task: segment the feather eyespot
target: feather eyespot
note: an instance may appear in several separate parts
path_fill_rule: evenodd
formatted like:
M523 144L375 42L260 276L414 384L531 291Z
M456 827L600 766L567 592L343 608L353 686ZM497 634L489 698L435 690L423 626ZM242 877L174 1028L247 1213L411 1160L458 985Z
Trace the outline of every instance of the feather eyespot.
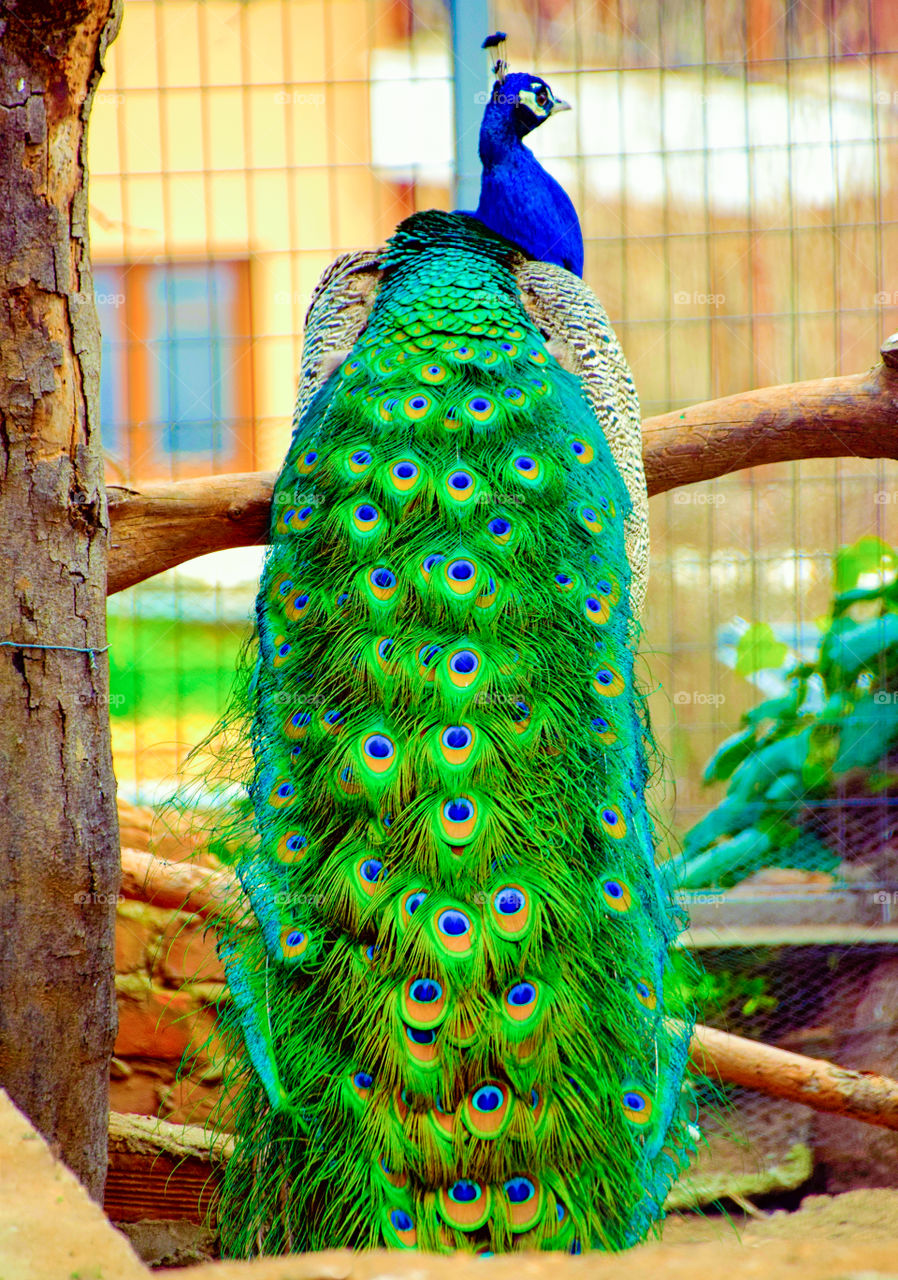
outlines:
M604 745L610 745L617 741L617 736L610 721L606 717L600 716L596 716L591 719L590 724L590 732L592 736Z
M395 1208L389 1211L389 1222L399 1242L406 1247L414 1247L417 1242L417 1235L414 1220L405 1209Z
M460 596L470 595L478 588L478 566L471 560L463 557L444 562L442 569L443 579L453 593Z
M532 722L532 715L530 706L522 700L518 700L513 705L511 712L512 727L517 734L525 734L530 727Z
M465 1232L475 1232L488 1221L492 1208L492 1189L488 1186L465 1178L456 1180L449 1188L440 1187L438 1194L439 1217L445 1222L457 1230ZM452 1126L442 1126L445 1132L452 1135Z
M285 961L292 961L298 959L308 950L310 943L310 938L307 932L293 927L287 927L282 931L280 939L281 954Z
M587 504L583 504L579 509L580 518L584 525L592 532L597 534L602 532L604 526L601 517L595 509Z
M513 456L509 469L512 477L519 482L529 486L540 485L544 477L544 469L542 461L537 457L530 453Z
M476 607L482 610L490 609L495 603L497 596L497 590L495 581L491 576L485 588L477 598L475 602Z
M478 394L468 398L464 406L466 412L476 423L483 424L490 422L496 416L497 407L494 401L488 396L482 394Z
M583 465L588 465L595 459L595 449L592 443L581 438L574 438L570 443L570 448L577 462Z
M442 651L442 647L432 643L426 643L419 648L417 655L418 673L427 683L435 680L435 660Z
M377 642L375 651L378 664L382 670L389 674L393 671L394 641L392 637L380 637Z
M488 531L491 535L494 542L498 545L503 546L507 544L511 538L513 529L510 521L506 517L498 516L491 519L487 526Z
M300 475L308 475L316 468L319 462L319 455L317 451L311 450L304 454L296 465L296 472Z
M462 938L469 934L472 926L469 917L463 912L457 909L448 909L440 913L437 920L437 926L440 933L446 937L452 939Z
M643 1089L632 1086L625 1089L621 1097L621 1103L624 1114L627 1120L640 1127L647 1126L651 1121L653 1109L653 1101L647 1092Z
M524 980L515 984L505 992L505 1002L507 1010L514 1021L521 1022L526 1021L536 1010L539 992L536 984L530 981Z
M357 530L364 533L369 532L377 525L381 518L380 510L370 502L364 502L355 507L352 513L352 521Z
M453 354L454 360L461 360L463 364L467 364L467 360L473 360L477 354L477 348L475 344L466 342L460 347L455 347Z
M439 384L446 380L448 376L448 370L446 366L435 362L425 365L421 365L417 371L417 374L421 381L431 384Z
M425 582L429 583L431 574L436 565L445 561L446 557L438 553L431 553L422 560L420 567L420 573Z
M477 828L478 811L476 802L468 796L461 796L444 802L440 811L440 821L444 835L451 844L459 844L469 841Z
M293 647L285 638L283 635L277 635L274 640L274 653L272 657L272 667L279 668L287 662L292 651Z
M450 655L448 661L449 680L456 688L467 688L477 680L481 665L480 655L472 649L455 649Z
M519 885L507 884L494 893L490 902L490 912L489 917L495 930L504 937L510 939L520 938L528 932L531 922L531 907L527 893Z
M360 795L362 791L361 785L355 780L352 767L347 765L339 773L336 782L337 787L344 795L352 797Z
M412 421L419 421L426 417L430 410L433 402L430 397L422 393L417 393L406 398L402 406L405 416Z
M616 913L625 914L631 909L633 899L631 890L627 884L619 878L607 877L602 880L601 887L604 903L608 908Z
M419 889L406 894L401 903L401 909L402 921L405 927L409 926L411 922L411 918L424 902L427 896L427 891Z
M469 725L462 724L446 726L442 731L439 740L441 752L447 763L458 766L465 763L470 757L474 748L475 736L474 730Z
M600 824L603 831L613 839L618 840L624 839L627 833L627 824L621 812L617 807L608 805L600 811Z
M611 614L611 604L607 597L588 596L584 603L584 611L587 618L596 625L601 625L607 622Z
M389 472L392 486L400 492L407 492L414 488L421 474L421 470L417 463L410 459L402 459L392 465Z
M308 838L299 831L291 831L284 834L280 839L277 850L277 856L279 861L292 863L301 861L308 851Z
M474 476L469 472L463 469L456 469L447 476L444 483L447 495L454 502L460 504L468 503L474 498L477 487Z
M371 467L373 460L371 452L367 449L358 449L350 453L347 464L350 471L355 474L362 474Z
M540 366L548 363L548 357L546 353L537 349L533 349L527 352L527 359L531 361L532 363Z
M372 772L381 774L390 771L395 763L396 753L395 742L385 733L377 733L369 736L363 741L362 748L364 762Z
M377 601L386 602L393 597L397 589L397 579L395 573L386 566L377 566L367 572L367 583L372 595Z
M635 994L637 998L642 1005L650 1010L654 1010L657 1005L657 995L654 986L649 982L647 978L643 977L637 980L634 985Z
M608 697L618 696L626 686L622 675L613 667L607 664L600 667L593 673L592 682L595 692Z
M268 803L272 808L279 809L287 807L295 803L297 796L294 784L286 779L281 779L271 788L268 798Z

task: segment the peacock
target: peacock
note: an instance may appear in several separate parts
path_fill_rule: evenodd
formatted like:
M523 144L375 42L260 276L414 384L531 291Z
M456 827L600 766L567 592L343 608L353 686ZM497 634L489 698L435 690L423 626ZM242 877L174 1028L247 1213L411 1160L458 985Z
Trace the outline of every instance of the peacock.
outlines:
M292 440L274 489L270 535L245 683L235 702L251 750L241 815L219 843L235 861L242 893L217 926L230 995L223 1008L236 1136L218 1207L224 1253L233 1257L338 1247L474 1251L623 1249L645 1238L695 1144L684 1080L691 1018L670 996L670 949L684 925L656 849L645 798L651 743L633 668L648 554L637 393L604 310L582 281L583 239L571 201L522 140L564 105L538 75L509 74L500 58L481 130L482 194L476 213L427 211L405 219L380 251L343 255L324 274L310 307Z

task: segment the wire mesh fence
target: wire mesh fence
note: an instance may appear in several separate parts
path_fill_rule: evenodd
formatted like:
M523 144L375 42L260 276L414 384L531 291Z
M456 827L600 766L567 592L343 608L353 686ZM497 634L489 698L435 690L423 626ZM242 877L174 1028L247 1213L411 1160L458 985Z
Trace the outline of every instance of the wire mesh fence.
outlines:
M129 0L93 114L90 146L92 241L104 342L103 427L110 484L277 467L287 445L305 308L320 271L342 250L381 243L401 218L422 207L452 207L456 159L474 140L453 136L452 5L384 0ZM533 149L573 196L585 231L587 280L603 300L631 363L645 416L758 386L857 371L869 367L898 316L898 11L886 0L618 0L598 6L579 0L503 0L488 7L492 26L506 29L512 68L536 68L575 109L532 136ZM705 763L759 701L780 695L795 664L814 661L829 623L837 549L866 539L896 542L891 517L898 500L897 465L851 458L766 466L652 499L652 575L644 621L643 670L655 734L667 763L653 799L672 850L726 793L726 779L703 785ZM889 950L895 888L892 757L887 754L825 795L811 790L792 826L817 857L784 859L777 840L741 875L711 875L691 888L695 934L774 930L769 952L703 950L714 983L707 1019L777 1040L811 1033L825 1013L833 973L854 975L844 1017ZM173 792L184 756L223 711L237 650L248 632L260 552L248 549L203 558L110 599L113 746L122 795L149 803ZM744 636L767 627L779 662L754 669L744 661ZM814 928L828 930L825 945L807 941ZM880 557L880 582L898 566ZM832 1057L846 1049L834 1031Z

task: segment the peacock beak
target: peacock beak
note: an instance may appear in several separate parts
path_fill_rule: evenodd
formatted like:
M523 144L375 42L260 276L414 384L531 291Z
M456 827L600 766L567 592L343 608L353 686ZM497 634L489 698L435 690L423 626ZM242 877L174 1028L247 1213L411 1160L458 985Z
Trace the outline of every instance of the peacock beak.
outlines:
M555 114L560 112L567 111L572 109L571 104L563 100L555 99L549 113L549 115Z

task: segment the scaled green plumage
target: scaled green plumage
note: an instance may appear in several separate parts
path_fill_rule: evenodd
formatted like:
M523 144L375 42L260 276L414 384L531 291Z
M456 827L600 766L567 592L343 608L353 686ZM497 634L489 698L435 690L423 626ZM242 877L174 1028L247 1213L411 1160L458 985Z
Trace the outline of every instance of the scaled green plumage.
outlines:
M679 1097L689 1031L668 1023L664 994L668 951L679 928L667 884L656 868L646 808L644 727L632 674L636 634L624 533L630 498L578 379L558 364L519 299L508 244L464 216L430 212L403 222L382 259L383 277L365 330L301 416L274 494L271 545L257 602L258 655L247 697L253 720L252 815L237 869L249 904L243 921L222 923L222 950L232 994L233 1073L251 1067L238 1101L237 1151L228 1168L219 1215L225 1252L237 1255L346 1246L485 1250L622 1248L645 1236L691 1143Z

